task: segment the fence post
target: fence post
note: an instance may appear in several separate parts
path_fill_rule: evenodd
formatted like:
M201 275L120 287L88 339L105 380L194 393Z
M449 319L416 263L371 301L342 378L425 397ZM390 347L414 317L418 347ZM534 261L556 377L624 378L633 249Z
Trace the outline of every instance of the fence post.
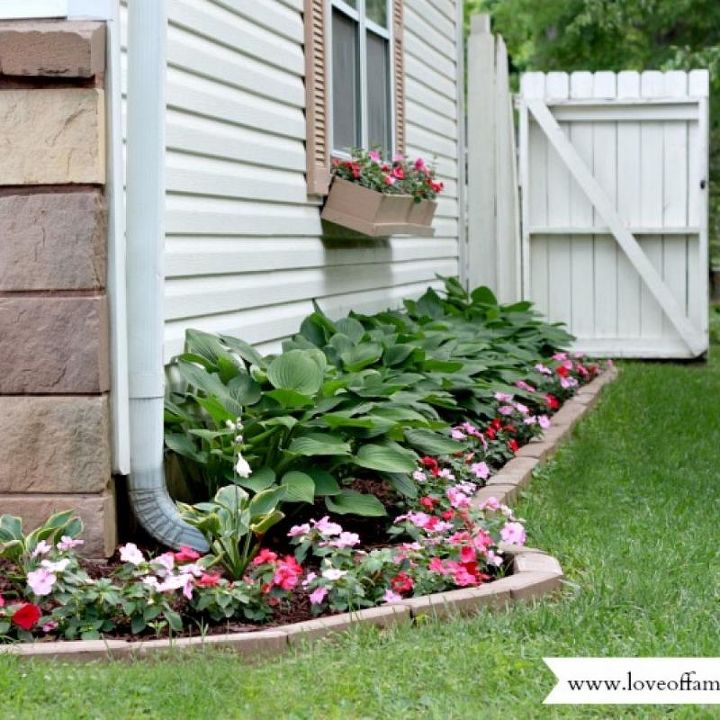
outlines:
M471 17L471 31L468 41L468 207L468 281L471 289L483 284L495 289L497 278L495 202L495 40L491 32L490 15L478 14Z

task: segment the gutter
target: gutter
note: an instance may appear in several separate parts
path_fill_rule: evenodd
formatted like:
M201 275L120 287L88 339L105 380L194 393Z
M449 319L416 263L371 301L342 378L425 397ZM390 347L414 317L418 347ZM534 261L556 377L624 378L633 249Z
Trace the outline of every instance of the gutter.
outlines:
M167 9L166 0L130 0L128 6L127 198L127 275L128 351L130 448L129 496L131 505L141 525L156 540L171 547L187 545L201 551L209 549L207 543L199 531L184 522L168 492L164 472L164 413L165 379L163 356L164 322L163 301L164 297L165 133L165 84Z

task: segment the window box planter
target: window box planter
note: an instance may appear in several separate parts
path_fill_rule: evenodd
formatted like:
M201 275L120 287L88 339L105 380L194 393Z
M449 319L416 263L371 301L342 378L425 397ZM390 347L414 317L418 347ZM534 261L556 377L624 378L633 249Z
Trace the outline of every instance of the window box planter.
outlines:
M432 222L437 205L436 201L426 200L416 203L410 195L395 195L378 192L340 178L335 177L320 218L371 237L384 237L395 235L434 236Z

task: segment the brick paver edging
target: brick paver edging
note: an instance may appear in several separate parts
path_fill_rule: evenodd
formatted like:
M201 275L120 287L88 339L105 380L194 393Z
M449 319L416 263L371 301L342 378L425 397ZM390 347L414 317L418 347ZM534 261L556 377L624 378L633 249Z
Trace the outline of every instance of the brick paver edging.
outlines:
M507 545L502 549L512 557L512 574L483 586L461 589L406 599L400 602L263 630L241 633L131 642L118 640L40 642L0 646L0 652L25 657L81 661L111 658L133 658L158 652L198 647L217 647L230 648L250 658L279 654L304 642L313 641L346 631L360 624L388 628L426 616L441 618L472 614L481 609L500 609L511 603L535 600L560 587L563 576L562 568L555 558L537 549ZM525 446L475 497L481 501L492 495L502 502L511 502L529 482L533 469L550 457L582 416L594 406L603 387L617 377L617 370L610 369L580 390L553 418L553 426L542 438Z

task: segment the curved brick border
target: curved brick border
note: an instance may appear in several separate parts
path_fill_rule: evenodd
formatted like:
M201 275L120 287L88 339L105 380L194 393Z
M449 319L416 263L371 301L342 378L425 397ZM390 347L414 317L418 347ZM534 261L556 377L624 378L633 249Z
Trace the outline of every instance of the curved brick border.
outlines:
M169 650L197 647L217 647L230 648L251 658L275 655L304 642L313 641L346 631L360 624L387 628L428 616L440 618L472 614L481 609L501 609L514 602L535 600L560 587L563 576L562 568L555 558L537 549L507 545L502 550L512 557L512 574L483 586L456 590L408 599L396 603L259 631L198 637L130 642L122 640L45 642L0 646L0 652L25 657L85 661L101 659L138 657ZM549 458L577 423L596 403L603 387L617 377L617 371L611 368L580 390L553 418L553 426L542 438L525 446L475 497L480 501L492 495L502 502L511 502L529 482L534 468Z

